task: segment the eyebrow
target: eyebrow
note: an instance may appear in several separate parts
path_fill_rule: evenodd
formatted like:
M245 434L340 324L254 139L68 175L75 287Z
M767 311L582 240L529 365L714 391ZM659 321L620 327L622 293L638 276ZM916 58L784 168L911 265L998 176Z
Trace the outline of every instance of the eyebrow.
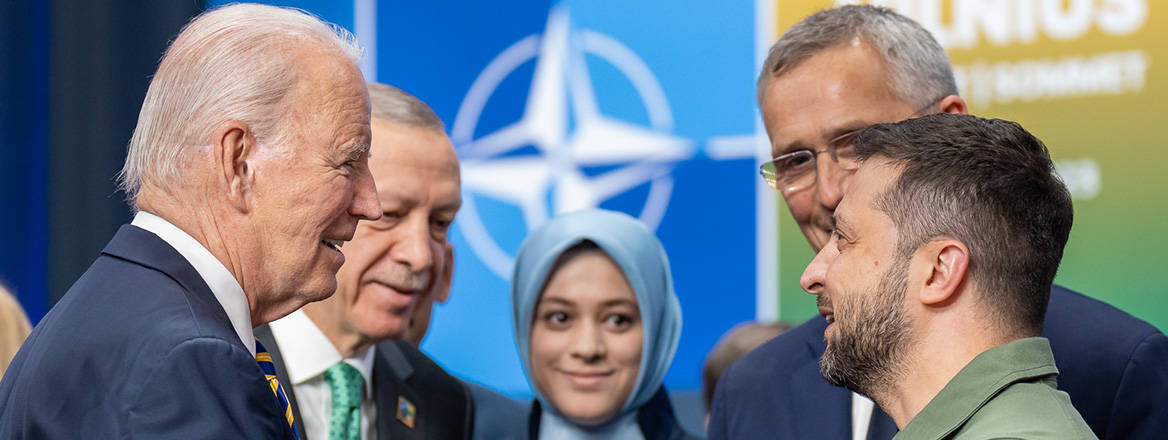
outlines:
M600 304L600 308L608 308L620 306L638 307L636 301L624 298L617 298L604 301ZM544 297L539 301L539 305L542 305L546 303L554 303L565 306L575 307L575 303L567 299L553 296L554 297Z
M843 137L860 131L874 124L859 120L855 120L844 124L842 124L831 129L825 130L822 134L824 139L827 139L829 143L834 142Z
M363 153L370 153L371 143L367 140L361 140L352 143L348 146L343 149L344 157L353 157L359 155Z
M575 304L569 300L557 297L544 297L539 300L537 307L542 305L546 303L556 303L560 305L567 306L574 306Z
M855 230L850 223L846 219L840 215L838 210L833 213L833 220L834 228L838 231L842 231L845 235L849 235L848 232Z
M622 306L637 307L637 303L635 301L623 298L614 299L605 301L601 303L601 307L605 308L609 308L618 306Z
M859 120L855 120L830 128L824 129L820 134L821 139L824 139L829 144L836 141L840 138L853 133L864 129L874 124ZM795 140L778 151L775 155L776 157L780 155L802 150L813 150L812 147L802 140Z

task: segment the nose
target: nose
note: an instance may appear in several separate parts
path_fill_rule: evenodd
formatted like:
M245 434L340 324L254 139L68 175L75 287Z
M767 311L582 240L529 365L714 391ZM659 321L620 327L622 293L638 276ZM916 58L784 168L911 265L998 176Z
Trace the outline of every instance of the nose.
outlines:
M599 325L592 323L584 323L584 325L580 325L574 333L571 349L571 355L576 358L589 363L602 360L606 353L606 346L603 339L602 330Z
M837 162L825 153L816 160L817 173L816 188L816 194L819 204L829 211L834 211L840 202L847 188L848 183L853 172L841 168Z
M380 219L382 212L375 183L366 163L359 172L352 201L349 212L355 217L367 220L376 220Z
M433 258L429 237L429 218L421 213L414 212L399 227L396 243L391 247L391 257L396 261L406 266L415 273L427 270L432 266Z
M806 267L800 279L801 286L808 294L817 295L823 293L826 274L828 268L831 262L838 253L836 245L836 240L833 238L820 250L812 261Z

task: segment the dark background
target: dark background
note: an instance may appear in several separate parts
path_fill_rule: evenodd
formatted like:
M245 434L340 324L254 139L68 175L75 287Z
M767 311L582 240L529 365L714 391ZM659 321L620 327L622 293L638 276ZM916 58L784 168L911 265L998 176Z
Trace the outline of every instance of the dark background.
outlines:
M168 44L187 21L206 8L202 1L55 0L51 1L2 0L0 8L0 210L0 280L19 298L34 325L92 262L119 226L130 220L130 210L114 179L121 167L150 78Z

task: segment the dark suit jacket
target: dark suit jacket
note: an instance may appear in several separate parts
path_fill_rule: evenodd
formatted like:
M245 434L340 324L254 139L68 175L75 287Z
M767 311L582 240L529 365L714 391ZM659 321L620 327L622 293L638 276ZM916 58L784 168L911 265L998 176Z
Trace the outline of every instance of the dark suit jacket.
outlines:
M414 347L402 341L385 341L377 345L372 375L375 402L378 410L377 429L379 439L469 439L472 431L473 406L467 392L460 382ZM276 367L278 377L292 405L294 417L302 440L310 440L301 422L301 413L280 350L267 325L256 327L256 336L269 351ZM403 397L415 406L415 425L411 428L398 419L398 397Z
M696 440L699 438L690 434L682 428L676 419L667 393L663 385L653 396L650 400L637 411L637 422L645 440ZM539 438L539 429L542 411L540 402L536 400L531 405L531 411L528 418L528 427L525 439L531 440Z
M1073 404L1100 439L1142 439L1163 438L1168 429L1168 338L1151 325L1109 305L1061 287L1053 287L1042 336L1049 338L1059 372L1058 387L1069 394ZM851 399L849 390L827 384L819 374L818 360L825 348L822 334L827 322L821 317L817 317L760 346L727 369L717 385L709 427L709 439L789 438L794 439L851 439ZM868 439L890 439L897 428L878 406L874 412Z
M525 429L530 408L529 403L522 403L486 387L471 382L461 381L468 390L474 403L474 428L472 438L476 440L498 440L515 437Z
M173 248L151 232L125 224L90 267L36 327L15 358L0 385L0 439L158 438L191 439L280 439L292 437L278 403L253 356L239 339L225 312L196 270Z

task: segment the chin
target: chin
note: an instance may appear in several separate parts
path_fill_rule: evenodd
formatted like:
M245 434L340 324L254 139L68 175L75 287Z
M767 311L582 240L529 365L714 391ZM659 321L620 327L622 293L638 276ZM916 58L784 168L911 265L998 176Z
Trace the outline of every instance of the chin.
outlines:
M404 322L395 318L393 324L388 324L384 321L376 323L372 325L363 326L360 332L371 339L378 341L393 340L398 340L404 337L406 328Z
M333 296L338 286L335 277L330 277L331 279L324 282L320 288L307 291L303 296L310 302L315 302L327 299Z
M603 424L611 420L615 413L616 412L609 412L599 413L592 411L586 411L569 413L561 411L570 419L575 423L585 426L595 426Z
M620 406L611 406L606 402L595 402L591 399L587 397L573 396L568 396L569 406L562 408L557 404L557 409L575 423L586 426L594 426L602 424L612 419L616 414Z

